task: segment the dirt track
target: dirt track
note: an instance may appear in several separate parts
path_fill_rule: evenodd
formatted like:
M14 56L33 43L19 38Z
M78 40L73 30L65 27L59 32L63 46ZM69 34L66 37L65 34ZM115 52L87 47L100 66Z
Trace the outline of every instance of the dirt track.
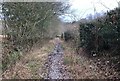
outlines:
M68 77L66 73L65 74L65 70L63 64L63 54L64 54L61 43L60 43L59 39L54 40L56 41L56 44L54 49L52 53L49 55L48 60L48 68L47 66L48 70L48 76L46 76L50 79L67 79Z

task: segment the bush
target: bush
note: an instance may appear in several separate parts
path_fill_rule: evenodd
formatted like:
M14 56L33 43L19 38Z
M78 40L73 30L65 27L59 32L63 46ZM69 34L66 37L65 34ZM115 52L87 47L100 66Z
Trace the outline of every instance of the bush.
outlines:
M70 31L66 31L65 33L64 31L64 37L65 41L67 41L73 39L73 37Z
M107 16L106 14L105 18L95 19L97 20L93 22L92 20L90 23L88 23L80 24L80 31L79 29L80 35L80 41L81 39L80 46L83 47L84 47L89 50L98 49L95 51L99 51L102 50L100 51L106 50L112 48L114 48L116 45L119 49L120 41L119 42L120 38L120 9L118 8L119 9L112 10L109 12L107 12Z
M95 37L93 33L92 32L93 27L94 29L94 25L92 24L86 23L88 24L80 24L80 28L79 33L80 31L80 38L79 36L80 40L80 44L79 42L80 46L81 47L86 48L88 50L93 50L95 47L93 43L94 43L95 39Z
M3 24L4 22L4 29L3 33L9 37L9 39L2 44L6 46L5 47L3 50L3 60L2 58L3 63L3 67L4 69L8 67L8 66L13 64L18 58L19 60L20 54L19 56L19 51L24 53L25 52L30 51L30 50L34 44L39 43L37 42L42 43L40 42L47 39L45 38L50 38L48 28L50 27L48 27L52 18L55 14L55 6L56 8L58 4L54 3L28 3L24 2L20 3L12 2L14 3L9 3L3 2L2 5L2 15L4 15Z

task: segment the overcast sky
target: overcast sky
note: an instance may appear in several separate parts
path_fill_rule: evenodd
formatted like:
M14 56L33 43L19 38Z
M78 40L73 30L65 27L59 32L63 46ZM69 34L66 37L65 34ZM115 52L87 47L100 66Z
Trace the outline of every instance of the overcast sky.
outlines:
M115 8L118 7L118 3L116 2L120 1L120 0L69 0L69 4L72 6L70 7L68 12L70 12L71 13L72 11L72 15L76 16L77 19L84 18L89 14L95 15L94 14L94 9L96 9L96 12L101 13L101 12L105 12L110 9L110 10ZM70 18L73 18L68 15L63 15L59 17L65 22L69 22L75 20Z

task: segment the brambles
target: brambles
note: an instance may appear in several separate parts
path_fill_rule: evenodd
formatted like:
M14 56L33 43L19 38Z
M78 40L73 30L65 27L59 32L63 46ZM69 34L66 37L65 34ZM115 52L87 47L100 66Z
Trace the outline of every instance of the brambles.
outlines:
M4 34L8 36L8 38L3 44L4 46L2 47L6 49L3 49L3 60L4 70L8 68L8 64L12 64L9 62L13 62L12 63L17 60L19 59L17 58L21 56L20 52L24 53L22 52L30 51L32 47L36 44L42 45L43 42L42 41L46 40L46 41L50 39L51 35L50 33L49 35L49 30L47 29L50 29L49 26L51 20L55 14L55 10L59 7L56 6L61 4L57 3L38 3L34 2L30 3L22 2L21 3L15 2L11 3L7 2L3 2L5 3L2 3L2 14L4 17L3 22L4 26L3 33ZM14 60L14 61L11 61L11 59Z
M80 36L81 44L80 44L82 47L89 48L89 46L91 46L90 48L92 47L97 50L95 51L100 51L114 48L117 47L115 46L120 47L118 46L120 37L119 34L119 28L120 30L119 26L120 22L119 23L120 19L118 15L120 14L118 7L116 10L112 10L109 12L107 12L107 15L103 18L99 18L94 20L96 21L92 21L88 23L80 24L80 28L79 33L80 31ZM90 45L91 43L93 45ZM98 49L95 48L97 48L98 45Z
M108 56L110 61L111 61L110 65L113 66L115 63L114 69L116 66L118 70L119 69L118 66L120 65L119 63L120 59L119 61L120 56L119 52L120 48L120 8L116 8L115 10L110 10L112 11L107 12L106 16L99 18L98 18L93 21L87 22L89 23L84 23L80 24L80 31L79 29L80 37L80 41L79 46L83 48L85 48L88 53L89 56L95 57L95 56L99 57L103 56L101 57L108 58Z

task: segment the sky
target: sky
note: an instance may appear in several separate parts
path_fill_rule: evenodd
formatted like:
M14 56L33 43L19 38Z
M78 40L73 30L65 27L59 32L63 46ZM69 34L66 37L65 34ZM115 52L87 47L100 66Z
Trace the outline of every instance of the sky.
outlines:
M120 0L69 0L68 2L71 6L67 11L67 13L71 13L69 15L67 14L59 16L60 19L64 22L72 22L74 20L78 20L82 18L85 18L90 14L94 15L95 12L94 11L98 12L97 13L107 12L105 11L111 10L117 7L118 7L118 3L116 3L120 1ZM75 18L70 17L73 16L73 14Z

